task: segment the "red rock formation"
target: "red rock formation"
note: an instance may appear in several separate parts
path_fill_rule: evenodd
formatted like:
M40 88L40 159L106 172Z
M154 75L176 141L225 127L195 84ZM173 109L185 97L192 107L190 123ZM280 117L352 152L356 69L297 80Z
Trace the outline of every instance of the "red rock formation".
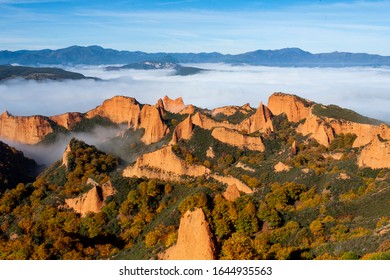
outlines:
M230 116L235 114L238 113L246 114L250 113L253 109L250 107L249 103L248 103L241 106L226 106L213 109L211 113L212 116L215 116L219 114L222 114L226 116Z
M289 121L293 122L297 122L308 117L310 115L312 102L306 100L294 95L282 93L273 93L269 98L268 103L268 107L274 115L278 115L284 113L287 117Z
M296 130L298 133L302 133L304 136L309 135L319 143L327 147L328 147L330 143L334 138L334 133L332 127L324 120L316 116L312 115L312 116L307 117L306 121L302 124L299 125Z
M75 112L71 113L67 113L59 115L49 117L50 119L59 125L67 129L68 130L72 130L75 126L78 123L82 120L83 116L83 114Z
M187 118L176 126L174 131L173 134L170 144L177 144L180 139L188 140L189 139L192 137L193 129L193 125L192 121L191 116L188 116Z
M159 150L142 155L138 158L135 164L127 167L123 172L123 176L128 177L139 177L156 178L164 180L176 181L180 181L184 178L182 176L199 177L209 174L210 170L203 166L197 165L190 165L175 155L172 150L172 146L166 146Z
M86 193L78 197L74 198L66 199L65 202L67 206L83 216L85 216L91 212L96 213L100 212L105 203L106 198L111 195L115 194L115 188L111 184L111 182L106 182L101 186L96 185L90 190Z
M171 99L167 96L166 95L163 99L164 107L165 110L172 113L178 113L184 109L185 107L185 105L182 98L180 97L174 100Z
M66 167L67 170L68 168L68 156L71 151L71 148L69 143L65 150L63 154L62 160L62 164Z
M138 128L142 128L146 130L141 140L146 144L156 143L161 140L168 131L168 127L164 124L161 117L160 112L156 106L144 105L139 115L139 124Z
M192 123L204 129L210 130L216 127L223 127L231 129L238 129L239 127L238 125L232 124L226 121L222 122L218 122L203 114L199 112L197 112L192 118Z
M180 224L178 232L178 239L176 244L166 250L161 257L166 260L213 260L215 257L215 248L211 236L210 228L202 209L196 208L193 212L189 210L185 212L180 221Z
M234 183L233 185L229 185L227 189L222 194L222 195L226 200L230 201L234 201L238 198L240 197L240 193L236 185Z
M242 182L238 179L231 176L221 176L213 174L211 177L216 180L223 184L225 184L229 186L231 185L235 185L238 189L238 190L247 194L252 194L253 192L253 190L248 186Z
M390 168L390 140L383 140L378 137L380 136L375 136L373 140L367 145L363 148L358 158L358 167L368 167L374 169L386 168Z
M353 147L360 147L365 145L369 143L376 135L380 135L384 139L390 139L390 129L387 125L383 124L379 126L375 125L355 123L355 122L341 120L331 119L327 119L331 127L332 127L336 134L345 133L343 134L349 133L356 134L357 137L353 144Z
M289 166L281 162L278 162L274 167L275 172L279 172L288 171L291 169L291 166Z
M184 109L179 112L179 114L184 115L193 115L191 114L195 113L195 106L191 105L187 105Z
M248 133L251 133L259 131L261 132L274 131L274 129L272 121L272 114L270 110L265 106L261 103L260 104L255 114L241 122L240 127L240 128Z
M231 130L223 127L219 127L214 129L213 128L212 135L213 137L218 140L224 143L244 149L243 148L250 150L257 151L264 151L265 147L260 137L256 137L246 136L234 130Z
M128 97L122 96L116 96L112 98L107 100L106 100L99 106L94 109L87 112L86 117L88 118L92 118L96 116L106 117L115 123L127 123L130 125L134 125L138 124L138 119L140 111L140 105L136 99Z
M0 115L0 137L26 144L34 144L38 143L43 140L45 136L53 132L53 127L51 121L47 117L39 116L33 116L25 117L13 116L7 112L5 112Z

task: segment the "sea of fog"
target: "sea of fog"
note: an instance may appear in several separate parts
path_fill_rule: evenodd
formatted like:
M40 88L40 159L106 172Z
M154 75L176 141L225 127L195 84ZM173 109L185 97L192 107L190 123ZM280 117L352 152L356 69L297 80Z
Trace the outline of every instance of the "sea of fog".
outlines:
M155 104L157 100L165 95L174 98L181 96L186 103L209 109L226 105L242 105L249 102L252 107L257 107L260 102L267 103L268 97L274 92L282 92L295 94L322 104L334 104L354 110L364 115L390 122L390 68L288 68L253 66L235 66L223 64L197 64L192 66L211 70L191 76L172 76L172 70L132 70L106 71L100 66L86 66L74 67L65 69L102 79L102 81L89 80L69 81L48 81L44 82L13 80L0 84L0 112L6 110L15 115L53 115L71 111L85 112L99 105L104 100L116 95L124 95L134 97L141 103Z

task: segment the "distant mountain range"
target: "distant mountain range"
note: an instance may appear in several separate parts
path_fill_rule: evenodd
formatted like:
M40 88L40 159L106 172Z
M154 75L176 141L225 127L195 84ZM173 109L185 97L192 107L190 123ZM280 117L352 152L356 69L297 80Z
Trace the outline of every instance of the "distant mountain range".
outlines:
M168 57L173 59L175 63L218 63L241 64L287 67L342 67L365 66L390 66L390 56L383 56L363 53L336 52L315 54L296 48L288 48L277 50L259 50L235 55L223 54L217 52L207 53L149 53L138 51L120 51L112 49L106 49L99 46L90 46L86 47L78 46L72 46L67 48L55 50L46 49L40 50L0 51L0 64L43 65L75 65L79 64L90 65L101 65L138 63L146 61L156 61L163 62Z

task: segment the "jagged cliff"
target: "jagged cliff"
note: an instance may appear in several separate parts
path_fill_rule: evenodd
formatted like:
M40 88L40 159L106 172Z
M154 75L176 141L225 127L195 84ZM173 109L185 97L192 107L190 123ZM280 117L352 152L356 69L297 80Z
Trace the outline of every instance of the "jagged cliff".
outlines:
M318 142L323 145L327 147L334 138L335 137L334 132L332 128L329 123L328 123L322 119L313 115L307 117L306 121L304 123L299 125L296 130L299 133L301 133L306 136L306 135L310 135L310 137L315 139Z
M361 153L358 157L358 167L368 167L373 169L386 168L390 168L390 141L381 139L377 134L373 140L362 149Z
M68 130L72 130L75 126L78 123L84 118L83 114L75 112L70 112L72 113L67 113L59 115L48 117L57 124L67 129Z
M94 109L87 112L86 115L87 118L92 118L96 116L104 117L110 120L115 123L121 123L138 124L138 121L140 109L140 105L136 99L128 97L122 96L114 96L113 98L106 100L99 106Z
M164 105L164 109L169 112L174 113L178 113L180 112L186 107L182 98L181 97L177 98L174 100L170 99L168 96L164 96L163 101Z
M209 130L210 130L217 127L224 127L230 129L237 129L240 127L239 126L228 122L228 121L219 122L214 120L207 116L199 112L197 112L192 118L192 123L204 129Z
M182 139L187 140L191 138L193 131L193 125L191 116L188 116L187 118L176 126L174 131L173 134L170 144L177 144L180 139Z
M292 122L297 122L308 117L310 115L312 102L299 97L295 95L282 93L273 93L269 98L268 103L268 107L274 115L285 114L288 120Z
M213 109L211 112L212 117L213 116L216 116L220 114L227 116L231 116L238 113L244 114L244 115L249 113L253 110L250 106L249 103L248 103L241 106L225 106Z
M251 133L259 131L261 132L265 132L274 131L274 129L272 121L272 114L270 110L265 106L264 106L261 102L255 114L248 118L243 121L240 125L240 129L246 131L247 133Z
M0 136L9 140L15 141L26 144L34 144L38 143L44 139L46 135L50 134L54 131L53 127L53 123L47 117L41 116L35 116L23 117L13 116L7 112L5 112L0 115Z
M160 257L161 259L168 260L213 260L215 257L215 247L212 240L210 228L202 209L196 208L192 212L189 210L184 213L180 221L180 226L179 226L177 243L173 246L167 249Z
M246 136L234 130L228 129L223 127L219 127L214 129L213 128L212 135L213 137L218 140L224 143L244 149L244 148L247 149L255 151L264 151L265 149L264 145L260 137L258 137Z
M139 128L145 129L144 134L141 140L146 144L156 143L161 140L168 131L168 126L163 123L159 109L155 106L148 105L144 105L140 113L139 118Z
M123 172L123 176L128 177L141 177L156 178L166 180L181 181L183 176L198 177L204 176L210 173L210 170L203 166L197 165L190 165L175 155L172 150L172 146L166 146L156 151L141 155L137 160L135 164L127 167Z

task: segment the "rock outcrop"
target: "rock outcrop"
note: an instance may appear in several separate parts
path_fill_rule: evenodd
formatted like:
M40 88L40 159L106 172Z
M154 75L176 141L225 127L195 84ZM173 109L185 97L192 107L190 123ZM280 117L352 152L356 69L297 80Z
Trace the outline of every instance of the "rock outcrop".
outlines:
M57 124L67 129L68 130L72 130L78 122L79 123L83 118L83 114L75 112L71 113L67 113L59 115L48 117Z
M187 118L176 126L174 131L173 134L170 144L177 144L179 140L184 139L184 140L188 140L192 137L193 129L193 125L192 121L191 116L188 116Z
M99 106L94 109L87 112L86 115L87 118L92 118L96 116L105 117L115 123L120 123L137 124L140 111L140 105L136 99L128 97L122 96L116 96L112 98L107 100L106 100Z
M213 260L215 257L215 248L211 236L210 228L202 209L196 208L193 212L189 210L185 212L180 221L180 224L178 232L178 239L176 244L166 250L161 257L162 259L169 260Z
M285 114L287 118L290 122L297 122L308 117L311 113L311 108L312 102L291 94L279 93L273 93L269 98L268 103L268 107L274 115Z
M270 110L265 106L261 103L260 104L255 114L250 117L246 119L240 124L240 128L248 133L251 133L259 131L262 132L274 131L274 129L272 121L272 114Z
M137 128L141 128L145 129L144 135L141 140L146 144L156 143L162 139L168 131L168 126L163 123L159 109L155 106L148 105L144 105L139 115L139 124Z
M333 129L336 134L347 133L351 133L356 135L357 137L353 144L353 147L360 147L365 145L369 143L376 135L380 135L381 138L390 140L390 129L387 125L383 124L378 126L377 125L363 124L348 121L332 119L328 119L328 122Z
M210 170L204 166L196 165L190 165L188 164L173 153L172 146L166 146L156 151L142 155L138 158L135 164L127 167L123 172L123 176L128 177L143 177L174 181L183 181L183 176L200 177L209 174Z
M328 147L331 142L334 138L335 137L334 132L331 126L324 120L316 116L312 115L312 116L307 117L306 121L302 124L299 125L296 130L298 133L302 133L304 136L309 135L319 143L327 147Z
M370 143L363 148L358 158L358 166L363 168L364 167L368 167L374 169L386 168L390 168L390 141L381 139L377 134Z
M62 160L62 164L66 167L67 170L68 168L68 156L71 151L71 147L69 143L65 150L63 154Z
M26 117L22 116L13 116L7 112L5 112L0 115L0 137L10 140L19 142L25 144L36 144L43 140L46 136L54 131L53 124L49 118L42 116L30 116Z
M239 191L243 192L247 194L252 194L253 192L253 190L248 186L242 182L238 179L231 176L222 176L214 174L210 176L217 181L218 181L223 184L225 184L229 186L231 185L235 185Z
M105 203L106 198L111 195L115 194L115 188L111 184L111 182L105 182L101 187L96 184L91 184L95 186L84 194L78 197L74 198L66 199L65 202L67 206L83 216L85 216L91 212L96 213L100 212Z
M314 139L325 146L328 146L335 137L336 134L345 134L349 133L357 135L352 147L360 147L368 144L376 135L380 135L381 138L390 140L390 129L386 124L379 125L363 124L342 120L338 120L331 118L321 118L311 114L304 123L299 125L296 131L306 136L307 135Z
M164 107L165 110L172 113L178 113L180 112L186 107L181 97L177 98L174 100L171 99L167 96L166 95L163 99Z
M237 129L240 127L227 121L221 122L216 121L205 115L199 112L197 112L192 118L192 123L204 129L209 130L210 130L217 127L224 127L230 129Z
M195 113L196 108L194 107L196 106L191 105L187 105L184 109L179 112L179 114L184 115L193 115L191 114Z
M275 172L279 172L288 171L291 169L291 166L289 166L281 162L278 162L274 167Z
M224 143L244 149L246 149L256 151L264 151L265 147L260 137L256 137L246 136L234 130L228 129L223 127L219 127L214 129L213 128L212 135L213 137L218 140Z
M213 117L218 115L221 114L227 116L231 116L237 113L246 114L250 113L253 109L250 106L248 102L247 104L246 104L242 106L227 106L216 108L212 110L211 114Z
M227 189L222 194L222 195L226 200L230 201L234 201L238 198L240 197L240 193L236 185L234 183L233 185L229 185Z

